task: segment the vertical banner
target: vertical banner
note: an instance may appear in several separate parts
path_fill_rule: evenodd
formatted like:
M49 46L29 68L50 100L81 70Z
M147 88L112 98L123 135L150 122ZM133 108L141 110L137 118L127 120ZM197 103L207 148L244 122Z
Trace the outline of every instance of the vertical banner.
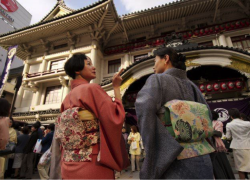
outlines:
M8 78L9 73L11 65L13 61L17 51L18 45L14 45L16 46L9 47L6 60L4 68L1 76L0 85L0 96L1 98L4 89L4 85L6 82Z

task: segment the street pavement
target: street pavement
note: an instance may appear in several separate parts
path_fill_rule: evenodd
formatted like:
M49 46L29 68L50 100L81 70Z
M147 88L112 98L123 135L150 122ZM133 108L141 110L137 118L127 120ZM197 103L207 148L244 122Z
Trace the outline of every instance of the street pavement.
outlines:
M116 173L116 179L139 179L139 176L140 172L138 171L136 171L132 173L131 171L131 167L128 167L126 171L124 169L121 173L119 177L119 173ZM227 156L232 168L235 175L235 178L238 179L239 179L239 177L236 170L235 170L234 166L234 162L233 158L232 153L228 153L228 155ZM35 171L35 173L33 175L32 179L40 179L38 172L39 171ZM142 162L141 163L142 165Z

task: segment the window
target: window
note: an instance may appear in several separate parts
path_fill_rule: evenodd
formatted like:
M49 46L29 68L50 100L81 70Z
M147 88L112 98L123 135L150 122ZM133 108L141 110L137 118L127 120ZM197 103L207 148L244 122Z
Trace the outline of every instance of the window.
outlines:
M60 85L58 86L47 87L46 91L44 104L51 104L60 103L61 101L61 88L62 86Z
M248 50L250 50L250 37L248 36L243 35L243 36L232 37L232 42L234 47L243 49Z
M119 59L117 60L113 60L108 62L108 71L109 75L110 73L114 73L118 72L121 65L121 60Z
M58 60L60 61L52 61L50 66L50 70L54 70L63 69L64 67L64 62L66 61L62 60Z
M138 61L144 58L148 57L148 54L142 54L144 55L140 55L134 56L134 62Z
M65 44L61 44L61 45L54 46L54 50L60 49L63 48L68 47L68 44L66 42Z
M207 41L209 42L203 42L198 44L198 46L212 47L213 45L212 41Z

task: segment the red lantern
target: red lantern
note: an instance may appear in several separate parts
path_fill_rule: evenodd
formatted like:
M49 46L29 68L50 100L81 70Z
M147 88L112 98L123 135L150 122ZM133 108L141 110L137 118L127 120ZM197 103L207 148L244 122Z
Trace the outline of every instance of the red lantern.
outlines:
M209 30L211 33L214 32L214 27L210 27Z
M183 37L186 38L187 38L187 33L183 33Z
M203 35L205 31L203 30L205 29L201 29L200 32L201 35Z
M243 85L244 84L240 81L236 81L235 85L236 83L236 88L241 89Z
M238 20L236 23L236 27L239 27L240 26L240 22Z
M205 33L208 33L209 32L209 28L205 28Z
M230 89L234 89L234 83L232 82L228 82L228 88Z
M235 22L231 23L231 27L234 28L235 27L235 23L233 23Z
M217 26L219 25L215 26L215 30L218 31L219 30L219 26Z
M215 83L213 86L214 90L216 91L220 90L218 89L220 88L218 83Z
M194 33L196 36L199 35L199 30L195 30L195 33Z
M230 24L231 23L227 23L225 27L226 27L227 30L231 27Z
M201 84L199 87L199 88L201 92L205 92L205 85Z
M206 87L207 91L210 92L212 91L212 87L213 88L211 84L207 84Z
M250 25L250 24L249 20L246 20L246 25Z
M240 22L241 26L245 26L245 20L243 20Z
M225 26L226 25L221 24L223 25L220 25L220 29L223 30L224 30Z
M226 83L224 82L220 84L220 86L222 90L226 90L227 88Z
M188 36L191 37L193 35L192 32L188 32Z

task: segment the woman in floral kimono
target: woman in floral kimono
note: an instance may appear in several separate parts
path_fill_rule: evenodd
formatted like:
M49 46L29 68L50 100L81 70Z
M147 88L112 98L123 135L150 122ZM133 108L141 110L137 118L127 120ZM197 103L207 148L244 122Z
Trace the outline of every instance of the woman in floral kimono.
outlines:
M180 160L176 158L182 153L183 149L179 142L175 140L167 129L162 123L158 115L162 113L165 109L163 107L168 101L176 100L195 101L206 105L206 101L198 88L187 78L185 61L186 59L184 55L178 54L174 49L163 47L154 51L155 59L155 64L154 66L155 74L150 76L144 86L138 94L135 106L138 119L138 123L142 138L146 155L141 169L140 176L141 179L213 179L213 172L211 160L209 154L189 158ZM192 156L196 153L191 151L191 154L186 154Z
M61 114L56 123L56 127L53 145L52 146L51 173L50 178L60 178L57 173L61 174L62 179L114 179L114 170L120 171L129 165L125 144L121 134L123 123L125 118L125 114L121 99L120 90L120 85L122 81L120 75L122 71L114 75L113 80L113 85L115 96L114 102L98 84L90 83L96 76L96 70L91 61L85 54L80 54L75 54L65 63L65 72L73 79L71 82L71 90L64 100L61 106ZM57 169L58 164L61 164L61 169Z

